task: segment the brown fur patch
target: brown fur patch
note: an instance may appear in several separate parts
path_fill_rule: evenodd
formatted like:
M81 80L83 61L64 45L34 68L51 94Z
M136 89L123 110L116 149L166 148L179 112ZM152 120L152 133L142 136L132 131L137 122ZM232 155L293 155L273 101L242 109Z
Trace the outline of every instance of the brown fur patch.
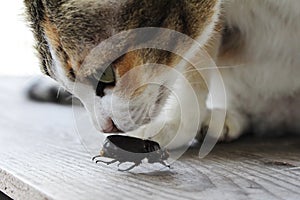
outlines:
M187 0L189 1L184 1L184 7L185 13L184 11L185 18L184 16L185 22L185 26L187 33L190 37L195 38L201 33L202 33L205 28L212 20L212 18L215 12L214 8L218 0L204 0L200 1L196 0Z

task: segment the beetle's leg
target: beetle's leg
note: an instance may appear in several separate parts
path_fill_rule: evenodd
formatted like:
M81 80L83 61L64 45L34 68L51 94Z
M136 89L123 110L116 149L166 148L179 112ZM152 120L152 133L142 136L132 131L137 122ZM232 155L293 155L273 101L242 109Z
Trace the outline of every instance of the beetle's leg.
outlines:
M165 166L169 168L170 169L171 168L169 164L165 161L161 161L160 163Z
M119 167L122 163L123 165L123 162L119 162L117 166Z
M98 156L94 156L92 159L93 162L96 158L103 157L101 155L96 155Z
M99 162L109 165L114 163L118 161L119 160L114 159L116 160L109 161L111 162L106 162L101 160L97 160L96 163L100 163Z
M128 168L123 170L124 169L118 169L118 171L124 172L129 171L134 168L138 166L139 165L136 164L132 165L132 166Z
M120 161L117 166L119 167L121 167L119 166L123 164L127 162L122 162Z

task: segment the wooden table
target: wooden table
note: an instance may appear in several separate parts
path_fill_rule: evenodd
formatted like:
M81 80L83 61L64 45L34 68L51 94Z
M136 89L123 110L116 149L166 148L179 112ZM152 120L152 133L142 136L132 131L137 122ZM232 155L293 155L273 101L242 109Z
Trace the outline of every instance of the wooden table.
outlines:
M28 101L25 97L23 90L30 78L7 78L1 77L0 83L0 190L13 199L59 199L63 200L70 199L84 200L91 199L206 199L300 199L300 138L291 137L281 138L257 139L249 137L229 144L219 144L209 156L204 159L197 158L197 149L191 149L178 161L173 164L171 170L156 171L145 173L142 169L150 169L151 165L143 165L129 173L116 172L116 166L95 165L90 159L91 155L84 147L80 138L75 130L72 108L65 106L42 104Z

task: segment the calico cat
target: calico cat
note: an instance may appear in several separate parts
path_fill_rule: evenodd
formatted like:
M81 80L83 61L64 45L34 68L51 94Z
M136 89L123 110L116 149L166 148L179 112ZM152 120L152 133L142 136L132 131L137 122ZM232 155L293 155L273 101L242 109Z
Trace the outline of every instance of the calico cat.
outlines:
M198 41L219 67L226 91L226 119L219 141L230 141L239 137L247 129L251 127L253 132L258 134L269 132L273 134L289 132L299 132L300 107L300 22L300 2L296 0L162 0L105 0L101 1L93 0L25 0L29 20L37 42L36 46L41 62L41 67L43 72L54 79L71 92L74 85L74 81L82 78L93 77L93 74L82 74L81 66L89 52L103 41L122 31L145 27L158 27L170 29L184 34ZM162 73L154 67L138 70L137 76L127 78L125 83L119 80L128 72L138 66L149 63L154 63L166 65L173 67L182 61L182 57L163 50L147 48L135 50L128 52L117 59L109 67L111 77L104 77L106 81L102 81L101 76L97 88L92 85L86 87L87 92L91 94L96 103L92 105L91 100L75 93L88 110L97 129L102 133L124 132L143 138L148 137L149 130L155 130L164 123L163 129L152 138L162 145L168 144L175 134L178 136L169 148L176 148L188 143L194 134L190 123L194 120L194 109L191 105L186 83L177 80L171 87L182 100L179 105L169 91L158 87L144 86L132 95L126 94L127 89L138 84L144 79L149 79ZM208 126L211 111L222 114L225 108L216 106L208 109L207 102L209 94L208 87L203 78L196 73L187 73L186 78L192 85L193 89L196 93L198 103L201 113L199 130ZM124 104L124 99L131 101L130 118ZM192 114L185 119L181 121L181 109ZM192 67L187 61L182 73L189 71ZM112 92L117 86L120 91L116 97L112 97ZM113 116L109 102L114 101L114 111L118 114ZM91 72L95 73L102 66L96 66ZM140 120L151 115L151 120ZM178 126L184 127L178 132ZM210 133L212 137L216 137L214 133ZM168 38L163 38L168 42Z

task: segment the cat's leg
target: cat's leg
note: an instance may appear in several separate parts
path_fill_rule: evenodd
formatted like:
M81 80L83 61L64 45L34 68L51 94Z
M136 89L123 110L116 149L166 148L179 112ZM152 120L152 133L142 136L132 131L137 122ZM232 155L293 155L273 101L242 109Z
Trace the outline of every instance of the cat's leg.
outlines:
M167 102L159 116L155 118L152 122L148 124L143 126L136 130L128 133L128 135L145 138L146 139L151 139L158 142L162 146L167 146L172 149L181 147L189 144L189 142L195 138L197 134L201 127L203 120L206 119L207 112L206 103L205 104L208 92L207 93L207 88L203 81L199 81L197 78L197 83L192 83L193 78L187 76L186 80L178 79L174 85L172 93L175 94L170 96Z
M206 103L208 94L208 90L205 85L199 78L193 79L189 79L189 83L195 81L199 84L192 84L192 87L197 100L197 105L195 106L191 99L193 95L189 93L189 85L180 81L176 83L173 91L178 97L171 96L161 114L149 124L139 128L135 131L128 133L130 135L140 137L147 139L149 138L158 142L163 146L168 145L168 148L177 148L188 144L192 139L196 137L201 140L208 134L211 137L216 139L216 141L231 141L238 138L245 130L248 124L247 116L234 106L236 104L229 93L226 93L227 100L226 98L227 105L223 108L219 108L215 107L211 109L207 109ZM196 107L200 108L198 112ZM208 129L210 132L206 133ZM183 115L183 111L186 113ZM197 121L198 124L194 123Z
M246 89L241 82L243 80L233 78L234 76L234 69L230 71L225 72L219 69L221 76L221 80L224 84L224 88L218 88L214 86L218 81L214 75L214 73L211 77L210 93L211 92L223 93L219 90L223 90L224 94L222 99L222 96L215 95L216 99L209 99L210 105L208 106L210 109L208 116L203 125L203 135L207 134L212 137L216 138L219 141L231 141L237 138L242 135L245 130L248 126L249 120L247 114L241 106L245 100L241 99L241 92L247 91L247 87ZM220 127L220 125L224 125L222 130L215 127ZM212 126L212 128L208 129L209 126ZM214 122L216 119L220 121ZM211 98L214 95L210 95ZM217 90L214 89L217 88Z

